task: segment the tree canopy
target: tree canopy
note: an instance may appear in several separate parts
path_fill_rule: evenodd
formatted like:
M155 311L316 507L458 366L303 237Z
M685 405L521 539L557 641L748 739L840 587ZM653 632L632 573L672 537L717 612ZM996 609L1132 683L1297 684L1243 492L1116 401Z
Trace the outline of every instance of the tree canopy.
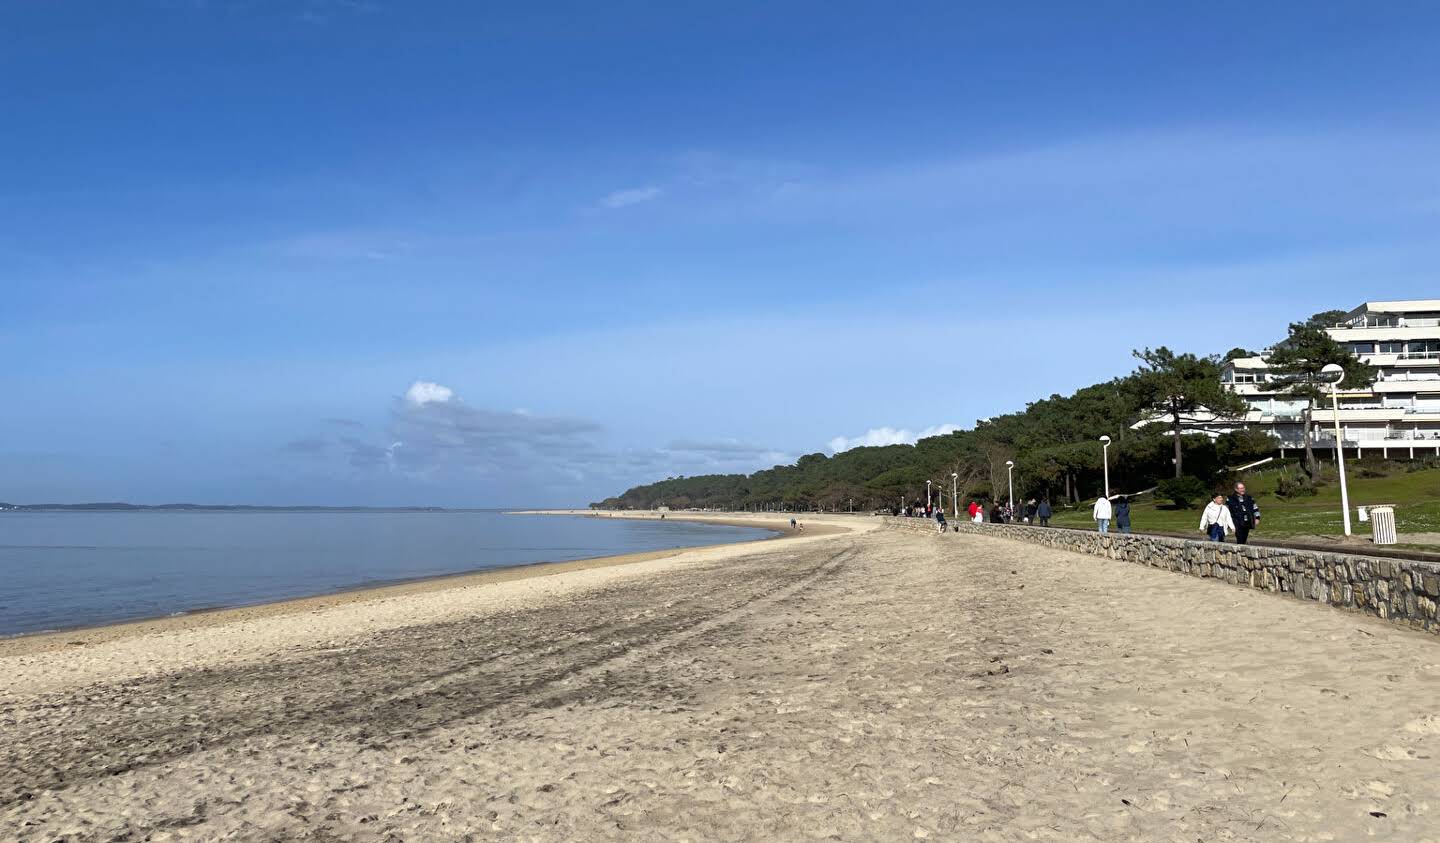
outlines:
M1176 353L1162 346L1153 350L1148 348L1132 352L1141 364L1126 382L1137 406L1155 410L1167 420L1174 438L1174 478L1183 476L1183 434L1186 427L1215 418L1233 418L1243 416L1249 406L1239 396L1224 387L1220 380L1219 360L1215 357L1201 357L1188 353Z
M1290 324L1286 339L1276 345L1267 359L1272 378L1276 381L1281 394L1305 401L1311 408L1328 397L1329 385L1322 373L1325 366L1333 364L1341 366L1344 372L1341 387L1348 389L1366 388L1372 385L1377 375L1376 369L1355 356L1349 348L1332 338L1324 329L1325 325L1334 323L1337 311L1317 314L1307 321ZM1304 413L1302 418L1306 472L1313 477L1319 469L1311 443L1312 413Z
M1101 435L1112 437L1109 453L1112 492L1129 494L1153 487L1163 477L1189 475L1211 484L1227 469L1256 459L1275 446L1261 433L1244 429L1215 438L1191 431L1197 421L1245 412L1244 401L1219 383L1220 357L1180 353L1162 347L1135 352L1141 365L1129 375L1029 403L1024 410L977 421L973 428L921 440L915 444L857 448L828 456L819 452L803 456L793 465L776 466L750 474L711 475L671 479L635 487L599 503L596 507L644 509L668 504L671 508L876 510L923 502L927 480L944 489L947 503L957 491L961 502L1001 500L1007 492L1006 460L1013 459L1016 500L1047 497L1055 501L1075 501L1100 495L1103 483ZM1374 380L1372 371L1332 339L1328 345L1311 333L1298 335L1293 325L1279 363L1292 367L1298 359L1336 360L1356 375L1346 385ZM1329 340L1314 320L1343 318L1327 312L1302 323ZM1169 424L1131 428L1136 420L1163 416Z

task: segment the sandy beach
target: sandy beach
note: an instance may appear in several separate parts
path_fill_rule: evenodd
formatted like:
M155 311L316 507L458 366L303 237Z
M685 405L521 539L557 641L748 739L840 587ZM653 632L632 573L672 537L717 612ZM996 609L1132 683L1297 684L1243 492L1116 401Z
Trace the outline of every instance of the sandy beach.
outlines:
M476 581L462 578L124 628L0 644L0 838L20 840L531 840L646 839L1277 840L1440 839L1435 755L1440 754L1440 644L1377 620L1137 566L977 536L935 536L876 529L878 518L807 518L807 535Z

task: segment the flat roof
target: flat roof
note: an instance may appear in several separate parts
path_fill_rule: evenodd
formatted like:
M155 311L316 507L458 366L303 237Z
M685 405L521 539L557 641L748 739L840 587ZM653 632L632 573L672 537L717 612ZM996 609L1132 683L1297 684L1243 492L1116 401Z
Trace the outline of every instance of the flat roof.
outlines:
M1268 368L1264 357L1259 356L1234 358L1224 364L1235 368Z
M1416 311L1440 311L1440 299L1423 299L1415 300L1368 301L1353 309L1347 315L1351 316L1366 312L1402 313Z

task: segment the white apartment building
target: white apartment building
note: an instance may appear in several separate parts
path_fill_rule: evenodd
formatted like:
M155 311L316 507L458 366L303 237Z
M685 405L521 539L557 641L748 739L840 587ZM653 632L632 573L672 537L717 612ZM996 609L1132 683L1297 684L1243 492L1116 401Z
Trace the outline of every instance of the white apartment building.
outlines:
M1361 387L1342 383L1339 393L1342 447L1359 455L1398 457L1440 455L1440 299L1366 302L1348 313L1345 320L1327 329L1329 334L1379 371L1376 383ZM1302 448L1302 416L1308 404L1277 393L1263 356L1234 359L1223 366L1222 381L1251 405L1244 424L1266 431L1278 440L1282 457L1291 449ZM1312 448L1335 448L1335 415L1328 400L1313 408ZM1217 421L1199 427L1216 434L1236 425Z

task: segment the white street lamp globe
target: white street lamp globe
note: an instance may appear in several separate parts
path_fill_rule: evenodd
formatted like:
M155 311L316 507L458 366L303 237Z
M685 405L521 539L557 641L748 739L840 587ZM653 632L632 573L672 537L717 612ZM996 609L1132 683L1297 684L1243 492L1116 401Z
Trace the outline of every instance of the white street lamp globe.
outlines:
M1107 435L1102 435L1099 439L1100 442L1108 444L1111 440L1111 437Z
M1322 367L1321 374L1323 380L1328 383L1333 383L1338 385L1344 378L1344 368L1338 364L1332 363Z
M1009 467L1013 467L1015 463L1014 462L1013 460L1007 460L1006 464L1008 468Z

